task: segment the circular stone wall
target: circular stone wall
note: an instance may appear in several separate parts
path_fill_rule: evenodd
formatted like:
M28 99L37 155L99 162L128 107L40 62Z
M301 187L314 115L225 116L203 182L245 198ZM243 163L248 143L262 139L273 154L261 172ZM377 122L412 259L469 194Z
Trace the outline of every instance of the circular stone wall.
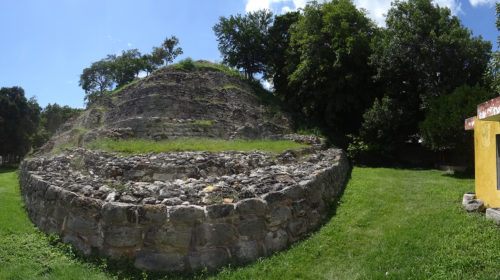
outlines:
M84 254L96 253L101 256L134 259L136 268L163 271L195 270L205 268L213 269L231 262L247 262L283 249L318 226L326 215L328 203L341 194L349 169L348 162L342 150L313 148L277 155L261 152L222 152L218 153L198 152L181 152L152 154L133 156L120 156L104 152L77 148L64 150L62 154L36 158L22 163L20 170L20 185L30 218L44 233L60 233L64 242L71 243Z

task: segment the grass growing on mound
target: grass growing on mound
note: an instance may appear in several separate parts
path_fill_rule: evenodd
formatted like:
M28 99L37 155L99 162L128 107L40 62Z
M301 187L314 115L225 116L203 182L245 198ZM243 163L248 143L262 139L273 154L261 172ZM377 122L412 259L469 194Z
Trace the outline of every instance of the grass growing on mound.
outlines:
M118 152L128 154L153 153L176 151L206 151L210 152L231 151L246 151L257 150L275 153L281 153L287 150L294 150L309 146L289 141L281 141L261 140L257 141L237 140L205 139L193 139L195 138L156 141L140 139L120 140L115 140L104 138L100 138L86 145L87 148L97 150L103 150L111 152Z

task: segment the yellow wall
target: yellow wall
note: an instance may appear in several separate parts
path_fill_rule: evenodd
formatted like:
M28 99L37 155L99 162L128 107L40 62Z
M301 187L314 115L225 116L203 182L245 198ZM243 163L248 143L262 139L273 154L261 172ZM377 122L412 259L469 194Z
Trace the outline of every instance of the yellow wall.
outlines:
M500 121L482 121L475 118L474 130L475 154L475 190L477 198L481 199L487 207L500 207L500 192L497 189L496 137L496 134L500 134Z

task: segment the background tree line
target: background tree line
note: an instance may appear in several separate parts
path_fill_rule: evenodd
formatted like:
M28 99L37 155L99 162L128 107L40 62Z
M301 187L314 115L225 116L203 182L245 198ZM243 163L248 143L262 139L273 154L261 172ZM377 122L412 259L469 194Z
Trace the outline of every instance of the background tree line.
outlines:
M267 10L221 18L213 28L225 63L243 70L249 78L258 73L273 83L274 93L282 99L284 108L292 114L298 129L318 129L334 144L344 148L358 161L403 163L404 153L416 159L426 157L433 160L472 164L473 142L472 133L464 131L464 119L475 115L476 105L498 95L499 91L498 71L500 64L498 52L492 54L490 42L474 36L448 8L439 7L428 0L395 1L388 12L385 28L378 27L349 0L335 0L322 3L312 1L302 10L274 16ZM497 17L500 8L497 3Z
M0 155L1 159L0 164L16 163L33 148L41 147L57 130L66 121L81 110L71 108L67 106L62 107L57 104L49 105L42 109L37 102L35 98L26 99L24 91L21 87L4 87L0 89Z

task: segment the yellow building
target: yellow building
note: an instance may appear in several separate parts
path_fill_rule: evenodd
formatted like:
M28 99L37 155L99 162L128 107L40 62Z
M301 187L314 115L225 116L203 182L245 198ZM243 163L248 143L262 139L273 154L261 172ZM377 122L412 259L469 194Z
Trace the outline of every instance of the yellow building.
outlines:
M465 130L474 130L475 167L475 188L476 198L482 200L486 207L500 207L500 159L499 155L500 143L500 96L477 106L477 116L465 120Z

